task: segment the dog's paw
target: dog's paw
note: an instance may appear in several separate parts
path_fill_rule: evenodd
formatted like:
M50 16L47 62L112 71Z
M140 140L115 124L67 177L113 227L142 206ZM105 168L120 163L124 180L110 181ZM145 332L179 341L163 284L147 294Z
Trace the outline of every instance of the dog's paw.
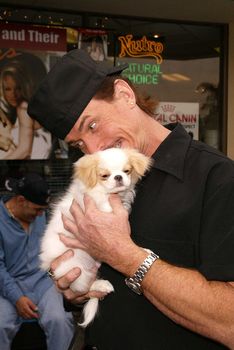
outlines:
M90 291L96 291L106 293L110 293L114 291L114 288L112 284L107 280L98 279L97 281L96 279L92 285L91 284Z

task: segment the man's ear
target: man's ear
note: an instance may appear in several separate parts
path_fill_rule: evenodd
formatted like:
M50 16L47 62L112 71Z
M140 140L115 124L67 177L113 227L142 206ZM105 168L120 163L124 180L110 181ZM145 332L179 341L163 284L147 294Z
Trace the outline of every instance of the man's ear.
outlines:
M134 92L127 82L121 79L116 79L114 83L114 97L119 100L122 99L130 106L135 106L136 102L136 98Z

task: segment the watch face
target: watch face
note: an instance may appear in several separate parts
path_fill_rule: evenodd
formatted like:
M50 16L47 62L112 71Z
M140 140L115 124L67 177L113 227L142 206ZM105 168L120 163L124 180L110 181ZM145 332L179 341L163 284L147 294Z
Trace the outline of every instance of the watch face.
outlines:
M134 292L139 295L143 294L142 293L142 292L139 285L131 279L125 279L125 282L128 287Z
M133 276L125 279L125 282L128 287L134 292L139 295L141 295L142 294L141 285L143 279L145 275L148 271L151 266L154 262L156 260L160 257L155 254L156 253L150 252L150 253L140 266Z

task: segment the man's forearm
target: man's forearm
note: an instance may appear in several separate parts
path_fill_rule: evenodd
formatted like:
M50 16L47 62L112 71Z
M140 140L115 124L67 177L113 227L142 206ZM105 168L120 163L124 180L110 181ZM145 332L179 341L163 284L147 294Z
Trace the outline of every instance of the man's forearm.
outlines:
M231 284L223 282L208 281L198 272L193 270L176 267L159 260L154 264L145 277L142 285L144 294L154 305L175 322L191 330L220 342L234 350L234 289Z
M209 282L197 271L174 266L167 263L158 258L146 274L142 285L144 294L156 307L173 320L183 326L193 331L223 343L230 348L234 350L234 287L230 283L220 282ZM72 232L77 238L76 240L66 237L60 238L68 247L84 249L98 260L106 263L126 276L132 276L145 259L148 254L143 248L138 246L132 241L128 226L126 215L122 214L121 221L119 213L120 207L115 202L115 210L111 213L100 213L98 225L92 223L93 214L88 216L88 212L95 209L91 206L92 202L87 199L85 216L74 201L71 212L75 220L75 224L68 220L64 220L65 228Z
M197 271L190 269L178 267L169 264L159 259L152 266L143 279L142 286L144 296L162 312L175 322L193 331L222 343L234 350L234 286L229 283L214 281L208 281ZM148 254L141 248L133 244L128 247L124 247L118 259L114 259L115 254L113 254L109 262L112 266L127 276L132 276Z

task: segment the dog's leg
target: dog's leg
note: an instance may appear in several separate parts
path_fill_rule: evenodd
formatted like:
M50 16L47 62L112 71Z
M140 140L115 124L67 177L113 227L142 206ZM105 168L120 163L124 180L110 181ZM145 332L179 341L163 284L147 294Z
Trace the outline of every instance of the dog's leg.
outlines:
M85 328L90 322L92 322L98 310L98 306L99 300L98 298L91 298L85 305L83 311L83 313L84 321L78 325ZM111 283L107 280L104 280L100 279L94 281L90 288L90 291L97 291L105 293L110 293L114 291L114 288Z
M90 288L90 291L97 291L105 293L110 293L114 291L114 287L113 286L108 280L98 279L94 281Z

